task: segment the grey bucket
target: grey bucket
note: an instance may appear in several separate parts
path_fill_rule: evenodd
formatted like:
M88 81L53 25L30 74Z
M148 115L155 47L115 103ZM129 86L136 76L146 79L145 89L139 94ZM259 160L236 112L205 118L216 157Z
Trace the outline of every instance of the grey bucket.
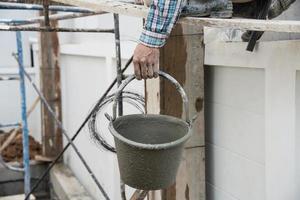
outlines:
M121 178L124 183L134 188L145 190L156 190L165 188L171 185L175 182L176 176L181 160L184 144L191 137L191 126L189 121L188 100L184 90L176 80L169 75L163 72L159 72L159 75L167 79L173 83L182 96L185 110L186 122L178 118L164 115L142 114L127 115L116 118L116 113L117 101L122 91L128 83L136 78L132 75L127 78L119 88L115 96L113 108L113 116L109 125L109 129L114 137Z

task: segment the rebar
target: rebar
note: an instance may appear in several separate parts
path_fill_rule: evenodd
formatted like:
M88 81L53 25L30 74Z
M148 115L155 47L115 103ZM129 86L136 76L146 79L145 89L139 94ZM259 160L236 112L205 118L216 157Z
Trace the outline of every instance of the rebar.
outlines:
M117 80L117 85L118 87L121 85L122 81L122 76L121 65L122 67L121 60L121 53L120 38L119 21L119 16L118 14L114 14L114 21L115 35L115 39L116 57L116 62ZM123 109L122 96L121 96L118 103L118 110L119 116L122 116L123 114Z

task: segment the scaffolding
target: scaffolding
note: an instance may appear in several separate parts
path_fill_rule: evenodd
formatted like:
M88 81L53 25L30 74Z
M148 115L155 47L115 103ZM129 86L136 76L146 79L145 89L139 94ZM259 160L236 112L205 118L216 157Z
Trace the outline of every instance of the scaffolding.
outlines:
M0 31L16 31L17 49L17 53L15 57L18 63L19 69L22 116L22 123L21 127L23 134L23 164L24 168L16 168L7 164L1 159L1 163L9 169L24 172L24 185L25 199L29 199L30 196L52 168L60 159L69 146L72 146L78 156L105 199L109 200L110 198L96 177L80 152L73 142L76 138L91 116L97 105L92 110L89 115L76 132L72 138L69 137L61 122L57 117L55 112L47 101L45 97L32 80L30 76L24 68L23 57L22 36L21 31L56 32L84 32L107 33L111 33L115 35L116 56L116 63L117 77L109 87L99 101L98 104L101 104L104 99L116 83L121 84L123 76L123 72L128 68L133 58L130 59L122 71L121 64L120 34L119 31L119 16L116 14L113 15L114 21L114 29L100 29L96 28L92 29L82 28L73 28L51 27L50 22L52 20L59 20L72 19L80 17L99 15L106 13L102 11L98 12L71 6L49 5L49 1L43 1L43 5L22 3L0 2L0 9L5 9L43 11L44 16L28 19L0 19ZM36 183L32 187L30 182L31 176L30 169L29 146L29 136L27 119L27 115L25 81L25 77L27 78L37 93L42 103L43 103L55 122L62 131L68 142L63 149L49 166ZM1 125L2 128L7 127L18 126L19 122L14 124L9 124ZM122 115L122 103L120 98L119 105L119 114ZM64 14L57 14L49 15L50 11L60 12L64 12ZM45 24L45 26L29 26L32 24L39 24L41 23Z
M132 56L128 61L122 70L119 23L119 14L143 18L147 18L148 8L142 6L120 1L80 0L55 0L51 1L45 0L41 4L25 3L20 3L17 1L0 1L0 9L6 9L43 11L43 16L27 19L0 19L0 31L16 31L17 51L16 57L19 67L19 73L22 115L23 146L24 158L23 163L24 169L16 169L8 166L10 169L24 171L24 189L27 200L40 183L47 175L54 165L58 162L65 152L71 146L73 148L105 199L109 200L110 198L96 177L80 152L73 142L77 138L81 131L93 114L98 106L102 104L105 99L115 85L119 86L124 78L123 74L132 62ZM47 101L44 95L39 90L26 71L23 62L22 31L53 32L82 32L111 33L115 35L116 66L117 76L112 82L74 134L70 139L61 122L57 117L53 109ZM31 187L30 178L30 168L29 159L27 114L26 102L25 79L26 77L38 94L41 101L45 106L68 141L62 150L51 163L35 184ZM186 17L180 19L178 23L219 28L231 28L255 31L266 31L296 33L300 33L300 21L293 21L241 19L224 19L204 18ZM113 13L114 23L114 29L106 29L92 28L94 29L79 28L54 27L50 25L50 21L55 20L60 20L73 19L82 17L100 15L106 13ZM144 199L148 192L136 190L131 199ZM123 200L126 200L125 191L125 185L121 182L121 195ZM119 100L118 112L120 116L123 112L122 97ZM15 126L19 126L19 123L0 125L0 127ZM50 14L50 11L63 12L63 14ZM35 24L44 24L39 26L32 26Z

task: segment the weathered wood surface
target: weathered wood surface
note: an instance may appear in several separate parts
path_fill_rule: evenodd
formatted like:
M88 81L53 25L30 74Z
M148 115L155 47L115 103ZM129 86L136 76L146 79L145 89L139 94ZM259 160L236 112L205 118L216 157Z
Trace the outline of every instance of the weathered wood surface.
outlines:
M190 118L194 118L193 136L186 145L186 149L184 155L179 171L176 184L166 190L162 191L162 198L157 198L158 195L154 198L152 193L151 200L205 200L205 173L204 122L203 101L204 94L203 79L203 62L204 50L202 42L203 40L203 35L201 27L189 27L186 25L178 25L172 33L165 47L161 49L160 70L167 72L179 81L183 86L188 96L189 100ZM160 79L147 81L146 88L147 111L150 113L160 113L175 116L180 118L184 116L184 112L181 98L174 87L167 81Z
M59 55L59 41L57 33L44 32L40 34L40 84L41 90L49 104L55 112L58 119L61 120L61 97L60 78ZM56 124L54 119L48 111L46 107L43 104L41 108L42 116L42 143L43 155L47 157L55 157L62 148L62 136L61 131ZM55 27L57 25L57 21L51 21L51 26Z
M300 33L300 21L284 20L266 20L244 19L224 19L204 18L186 17L179 20L179 23L194 25L213 27L222 28L226 27L246 30L265 31L283 32L294 33ZM144 18L148 15L148 8L144 6L130 4L117 1L105 0L53 0L57 2L77 6L87 8L96 11L103 11L125 15Z

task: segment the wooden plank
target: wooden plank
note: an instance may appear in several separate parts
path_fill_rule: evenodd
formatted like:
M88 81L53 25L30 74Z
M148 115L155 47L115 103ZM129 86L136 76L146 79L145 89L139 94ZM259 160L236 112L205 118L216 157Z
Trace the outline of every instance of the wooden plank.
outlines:
M284 20L267 20L245 19L225 19L203 18L190 17L180 18L179 23L192 25L196 25L221 28L233 28L246 30L263 31L285 32L292 33L300 33L300 21ZM53 0L53 1L66 4L87 8L96 11L103 11L136 17L146 18L148 12L148 8L144 6L130 4L122 2L117 1L105 0Z
M205 200L205 163L205 147L198 148L194 148L186 149L184 153L181 165L179 169L177 181L176 186L176 200Z
M242 42L212 42L205 44L205 65L210 66L228 66L232 67L255 68L267 68L272 63L280 63L283 68L287 66L296 70L300 70L299 60L300 54L299 47L300 49L300 41L296 40L292 41L277 41L259 42L254 52L249 52L245 50L248 43Z
M177 25L170 37L166 45L161 50L160 68L174 77L184 88L188 96L189 102L190 119L194 120L192 139L187 143L186 147L198 147L204 145L204 111L203 107L204 101L204 75L203 69L204 59L203 34L186 35L184 30L189 30L182 25ZM182 117L184 112L181 98L179 94L175 92L175 88L168 82L163 80L160 87L161 99L160 113L167 114L178 117ZM178 34L181 33L181 36Z
M69 168L62 164L56 164L50 172L50 179L53 186L53 189L55 193L58 197L59 199L68 200L74 200L78 199L83 200L91 200L93 199L88 193L86 190L77 179Z
M24 194L19 194L21 195L14 195L10 196L0 197L0 200L24 200L25 196ZM36 199L32 194L29 199L30 200L35 200Z
M58 119L61 120L61 98L60 77L59 54L59 43L58 34L54 32L52 33L46 32L40 34L40 61L41 64L40 69L40 80L41 90L47 100L52 108L55 112ZM62 136L60 128L56 124L54 119L48 111L46 107L42 104L41 110L42 114L42 143L43 155L47 157L54 157L61 151L62 147ZM51 26L56 27L58 22L56 21L51 21ZM44 24L41 25L44 26Z
M150 193L150 200L175 200L190 199L205 200L205 175L204 146L204 119L203 104L204 88L203 66L204 48L202 44L203 38L203 32L199 28L189 27L186 25L177 25L169 39L165 47L161 49L160 65L160 69L170 74L182 84L189 98L190 117L195 119L193 130L193 138L186 144L186 148L180 169L177 178L176 184L166 190L162 191L161 198L158 198L158 192L154 193ZM146 93L147 111L153 113L160 113L175 116L180 118L184 116L184 112L181 98L174 87L167 81L160 79L156 79L147 81L146 88Z

